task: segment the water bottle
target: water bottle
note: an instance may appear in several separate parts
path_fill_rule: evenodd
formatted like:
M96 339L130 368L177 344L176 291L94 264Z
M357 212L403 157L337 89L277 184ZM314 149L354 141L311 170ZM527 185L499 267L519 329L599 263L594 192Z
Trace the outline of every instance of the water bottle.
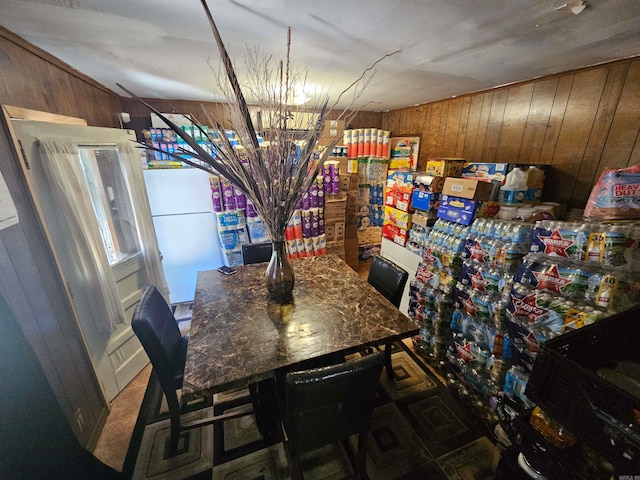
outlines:
M625 249L627 238L629 234L629 230L626 226L615 224L607 228L605 234L605 238L604 249L602 255L602 264L611 267L618 267L624 265L626 261L625 256Z
M527 189L527 180L528 174L519 167L516 167L506 175L505 184L500 189L498 199L500 204L505 206L524 205Z
M574 241L574 249L570 253L569 257L573 260L578 261L584 261L585 259L587 244L590 232L590 228L587 224L583 224L579 227L578 227Z

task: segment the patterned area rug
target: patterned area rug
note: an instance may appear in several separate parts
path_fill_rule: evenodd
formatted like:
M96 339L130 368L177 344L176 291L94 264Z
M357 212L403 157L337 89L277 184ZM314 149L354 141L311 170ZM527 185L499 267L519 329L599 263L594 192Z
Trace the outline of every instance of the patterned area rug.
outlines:
M467 411L404 344L397 343L392 357L395 381L389 381L383 371L377 398L368 450L367 470L370 480L419 479L450 480L486 480L494 478L492 467L496 453L496 448ZM134 479L171 480L175 479L274 480L289 480L289 475L285 451L278 434L266 439L258 432L254 416L245 416L212 426L185 432L181 441L179 454L171 459L166 457L166 442L169 430L168 416L157 380L152 374L123 469L124 474ZM349 458L350 450L355 448L355 437L346 444L330 445L303 455L302 464L306 480L336 480L344 478L353 472ZM201 417L228 412L249 401L247 389L218 396L190 406L191 414Z

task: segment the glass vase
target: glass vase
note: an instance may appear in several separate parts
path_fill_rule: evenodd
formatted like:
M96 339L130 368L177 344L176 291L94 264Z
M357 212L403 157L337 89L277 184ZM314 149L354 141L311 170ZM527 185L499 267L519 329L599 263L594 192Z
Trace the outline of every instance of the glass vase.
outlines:
M292 299L292 293L294 286L295 279L293 269L287 257L286 241L276 241L271 243L273 248L272 256L265 272L265 282L269 298L270 299L280 304L289 303Z

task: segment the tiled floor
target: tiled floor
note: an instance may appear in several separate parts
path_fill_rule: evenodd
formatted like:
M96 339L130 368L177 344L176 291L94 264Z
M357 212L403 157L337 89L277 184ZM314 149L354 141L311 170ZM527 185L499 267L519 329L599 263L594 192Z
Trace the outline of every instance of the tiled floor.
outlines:
M114 400L106 423L93 453L99 459L116 470L121 471L126 455L130 439L136 422L152 366L148 365ZM361 263L357 274L366 281L371 261Z

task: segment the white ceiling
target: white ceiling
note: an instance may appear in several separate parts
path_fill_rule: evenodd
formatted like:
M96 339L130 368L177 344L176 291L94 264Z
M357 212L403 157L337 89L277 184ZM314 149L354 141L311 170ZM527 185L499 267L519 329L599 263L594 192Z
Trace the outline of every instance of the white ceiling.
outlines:
M388 53L399 52L376 65L374 76L356 105L367 110L387 110L429 102L502 85L640 54L640 0L590 0L582 11L582 1L566 0L207 0L212 13L242 81L244 48L258 46L277 60L285 59L287 27L292 27L291 57L298 68L308 70L307 87L321 86L332 101L369 66ZM0 0L0 24L125 97L115 82L119 82L141 97L215 101L215 77L219 56L206 18L199 0Z

